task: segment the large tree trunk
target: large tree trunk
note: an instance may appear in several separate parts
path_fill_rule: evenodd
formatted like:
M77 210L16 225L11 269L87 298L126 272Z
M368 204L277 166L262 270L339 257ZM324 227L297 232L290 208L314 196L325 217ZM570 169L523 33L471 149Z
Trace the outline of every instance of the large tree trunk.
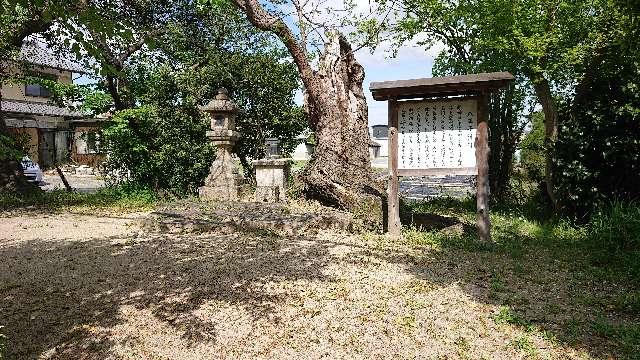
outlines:
M313 69L306 50L307 45L303 38L300 42L284 21L277 15L266 10L258 0L233 0L234 4L247 15L248 20L259 29L273 33L283 42L296 64L305 90L306 106L310 125L317 139L316 149L312 158L302 176L305 194L311 198L315 198L328 205L340 207L377 222L382 219L382 208L384 193L382 183L376 185L370 165L368 151L369 142L367 109L362 87L365 72L355 59L348 41L338 31L330 31L327 35L328 39L317 70Z
M369 208L373 203L380 201L382 184L375 184L370 164L367 105L362 86L364 78L364 69L356 60L346 39L339 32L331 32L319 65L319 71L315 73L316 81L312 82L312 86L306 88L305 100L310 123L316 137L317 143L313 157L304 172L302 178L307 197L319 199L326 204L355 211L364 206ZM375 201L371 197L378 197Z
M544 115L545 133L545 156L546 160L545 165L545 182L547 194L555 210L557 210L558 203L555 195L553 173L554 173L553 158L553 152L558 134L558 111L552 95L549 83L542 75L537 76L530 76L530 80L532 81L538 100L542 106Z

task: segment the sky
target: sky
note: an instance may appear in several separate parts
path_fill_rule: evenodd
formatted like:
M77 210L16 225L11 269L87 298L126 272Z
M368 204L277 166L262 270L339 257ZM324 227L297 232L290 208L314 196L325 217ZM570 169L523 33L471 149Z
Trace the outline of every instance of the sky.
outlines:
M365 69L365 78L363 86L367 101L369 117L369 126L380 124L387 124L387 102L373 100L369 88L370 82L413 79L431 77L433 64L435 58L444 46L439 43L427 50L424 46L417 45L417 38L409 44L404 45L399 49L395 57L391 57L390 44L386 42L378 45L377 49L372 53L370 49L364 48L356 52L356 59ZM312 19L314 23L324 25L326 29L333 27L338 28L345 35L355 30L352 25L345 25L343 15L356 18L376 18L381 21L381 16L377 10L376 1L366 0L299 0L305 10L307 16ZM296 35L298 30L295 24L296 14L292 4L286 3L281 9L284 13L295 14L284 20ZM345 3L353 4L346 13L336 9L345 9ZM302 93L297 93L296 102L302 104ZM392 21L391 16L385 20ZM309 36L313 36L312 32Z
M387 101L373 101L369 87L371 82L413 79L431 77L434 58L437 54L432 50L426 51L422 48L405 46L400 50L395 58L390 58L385 55L384 51L379 50L371 54L366 50L362 50L355 55L357 59L365 69L365 78L363 86L367 97L367 101L369 116L369 126L380 124L387 124Z
M381 124L387 124L387 101L375 101L372 97L369 88L371 82L375 82L395 80L404 80L431 77L433 64L435 57L440 49L437 47L426 50L420 47L407 45L400 48L396 57L390 57L390 53L383 49L379 49L372 53L367 49L361 49L356 54L356 58L360 64L364 67L365 73L365 79L363 83L364 92L366 96L369 120L369 126ZM302 105L302 93L301 91L296 94L296 103Z

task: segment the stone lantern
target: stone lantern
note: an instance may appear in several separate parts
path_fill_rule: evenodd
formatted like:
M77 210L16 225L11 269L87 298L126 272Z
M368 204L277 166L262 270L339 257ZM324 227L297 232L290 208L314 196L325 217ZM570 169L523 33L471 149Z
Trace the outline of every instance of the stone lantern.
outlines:
M233 201L238 200L240 187L243 180L242 173L232 155L232 148L241 136L236 130L235 125L235 118L240 108L229 99L227 90L224 88L220 88L216 97L209 102L206 106L200 107L201 111L205 112L210 120L211 128L206 134L216 148L216 157L211 166L209 174L205 181L205 185L199 188L199 195L201 199L208 200L229 200Z

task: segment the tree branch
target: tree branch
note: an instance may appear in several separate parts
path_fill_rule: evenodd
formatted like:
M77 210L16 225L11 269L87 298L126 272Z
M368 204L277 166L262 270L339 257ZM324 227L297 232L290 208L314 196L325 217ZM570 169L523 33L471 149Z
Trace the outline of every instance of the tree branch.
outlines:
M315 74L309 62L306 51L296 39L291 31L281 19L268 12L257 0L232 0L235 5L246 14L249 21L259 29L271 32L278 36L287 48L298 68L305 88L309 89L313 87L312 82L315 82Z

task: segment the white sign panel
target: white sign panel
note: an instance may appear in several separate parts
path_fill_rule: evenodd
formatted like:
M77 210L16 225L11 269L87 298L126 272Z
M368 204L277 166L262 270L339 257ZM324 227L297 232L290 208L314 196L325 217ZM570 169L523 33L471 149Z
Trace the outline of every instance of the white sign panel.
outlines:
M431 100L398 102L398 168L419 170L430 169L465 169L469 174L474 173L476 168L475 143L477 124L477 101L473 99L451 99L435 101Z

